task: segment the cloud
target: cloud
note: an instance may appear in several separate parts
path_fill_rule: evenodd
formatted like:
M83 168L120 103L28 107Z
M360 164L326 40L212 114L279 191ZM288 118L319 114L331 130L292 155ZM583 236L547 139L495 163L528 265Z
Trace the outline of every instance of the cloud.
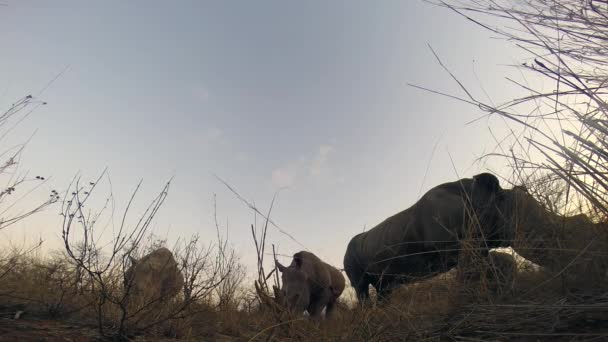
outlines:
M245 162L249 160L249 156L245 153L241 151L236 153L236 160L239 162Z
M295 174L286 168L279 168L272 171L272 183L274 187L278 188L289 187L293 185L295 178Z
M193 97L196 99L204 101L208 99L209 99L210 94L209 89L201 85L197 85L199 86L195 86L191 89Z
M308 181L318 179L331 173L330 160L331 155L335 150L333 146L327 144L323 144L318 147L316 152L310 157L301 157L297 160L292 161L283 166L280 167L273 170L271 176L272 185L276 188L291 187L302 181Z
M197 148L208 148L215 147L227 144L227 139L225 135L223 130L217 127L213 126L209 126L204 128L200 131L193 133L186 138L189 144Z
M314 177L320 176L327 167L329 156L334 150L333 146L327 145L321 145L318 150L317 154L313 159L310 166L310 174Z
M203 135L207 140L212 141L216 141L220 140L223 136L223 132L220 128L216 127L207 127L203 133Z
M291 161L284 166L277 168L272 171L272 185L276 188L290 187L294 185L297 179L303 174L306 169L307 162L305 157L301 157L297 160Z

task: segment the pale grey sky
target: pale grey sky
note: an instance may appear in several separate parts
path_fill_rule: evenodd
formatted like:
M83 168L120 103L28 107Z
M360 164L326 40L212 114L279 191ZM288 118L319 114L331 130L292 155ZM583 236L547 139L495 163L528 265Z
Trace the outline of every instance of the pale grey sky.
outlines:
M0 108L6 108L16 99L30 93L37 95L61 70L68 69L39 97L49 103L23 122L4 144L21 141L38 129L22 160L22 169L52 177L47 187L62 191L76 171L93 180L107 165L119 210L141 177L145 185L138 202L146 205L167 179L176 176L168 198L154 226L157 233L173 239L198 232L207 239L214 239L213 194L217 193L219 220L229 223L229 238L248 266L252 267L254 251L249 229L253 213L212 176L218 174L265 211L276 189L282 187L272 218L309 250L339 267L349 238L414 203L421 193L434 185L485 170L488 165L474 163L475 159L495 147L488 126L499 136L507 132L501 119L482 120L468 126L464 124L481 114L473 107L407 86L407 82L462 95L456 83L438 65L427 45L431 45L447 65L479 97L485 99L484 90L497 102L515 97L504 75L518 75L506 65L519 62L519 51L452 12L421 1L128 1L62 1L6 0L0 10L0 41L3 47L0 68ZM60 232L58 208L53 208L1 233L14 240L43 237L51 247L58 246ZM272 228L268 241L277 245L281 253L292 254L301 248Z

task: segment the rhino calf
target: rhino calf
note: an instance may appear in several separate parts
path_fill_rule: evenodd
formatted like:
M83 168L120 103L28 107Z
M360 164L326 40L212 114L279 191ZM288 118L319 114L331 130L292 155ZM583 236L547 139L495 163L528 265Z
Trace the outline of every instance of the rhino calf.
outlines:
M124 287L130 296L136 297L144 303L167 300L176 296L184 286L184 279L172 252L163 247L155 250L138 260L130 257L132 264L125 273L124 280Z
M300 313L307 311L312 318L319 318L324 307L326 310L326 317L331 317L337 299L342 293L345 287L345 279L339 270L323 261L311 252L301 251L293 255L292 263L287 267L283 265L277 260L275 260L277 268L282 274L282 291L286 298L289 309L295 312Z

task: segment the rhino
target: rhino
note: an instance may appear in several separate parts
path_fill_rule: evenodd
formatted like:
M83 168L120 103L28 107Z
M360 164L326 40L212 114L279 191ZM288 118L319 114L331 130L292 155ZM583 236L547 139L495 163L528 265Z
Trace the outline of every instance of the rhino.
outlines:
M370 230L356 235L350 240L344 258L344 269L360 301L365 301L369 296L369 287L370 283L376 290L379 298L385 297L398 285L438 274L449 270L458 265L462 239L467 238L478 242L483 254L487 254L490 248L506 247L513 238L513 231L506 228L500 206L504 199L504 192L495 176L488 173L482 173L472 177L438 185L427 192L411 207L388 218Z
M162 247L155 250L138 260L130 256L131 265L125 273L124 278L124 284L125 292L131 297L137 298L145 303L160 301L165 301L173 298L183 289L184 283L184 279L172 252L166 248Z
M285 298L288 307L292 312L302 313L306 310L312 318L318 319L324 307L326 319L332 316L336 302L344 290L345 286L345 281L344 277L340 271L334 267L324 262L313 253L305 251L301 251L294 254L291 264L287 267L283 265L275 259L276 268L283 274L281 275L283 284L281 291Z
M475 176L436 186L423 195L413 206L385 220L369 231L354 236L349 243L344 259L344 268L360 300L364 300L369 297L368 286L373 285L381 297L387 295L395 286L446 271L462 262L460 255L463 238L471 238L478 243L474 248L480 248L483 255L487 255L490 249L510 246L522 257L552 272L560 272L569 267L574 273L599 276L600 280L608 275L608 258L602 256L608 247L608 227L601 223L593 223L586 215L562 216L549 210L539 202L522 186L515 186L510 189L502 189L497 178L489 173L483 173ZM471 226L475 228L472 236L468 235Z

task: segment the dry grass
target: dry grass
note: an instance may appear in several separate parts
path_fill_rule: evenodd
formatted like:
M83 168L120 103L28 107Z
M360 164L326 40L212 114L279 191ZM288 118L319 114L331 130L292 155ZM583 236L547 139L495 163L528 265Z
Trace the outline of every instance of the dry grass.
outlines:
M252 330L260 330L255 340L344 341L444 340L509 340L518 341L531 338L546 340L602 337L608 333L608 327L604 324L608 317L608 296L597 287L597 292L589 291L587 285L584 292L563 294L561 280L546 272L520 267L511 277L497 276L494 270L485 270L477 280L466 283L459 282L456 271L400 288L394 292L386 303L365 307L356 306L352 309L342 303L336 319L316 324L311 321L285 315L278 317L263 311L253 314L257 317ZM593 297L602 293L604 297Z
M81 281L78 276L77 268L71 263L69 258L59 253L54 258L43 258L19 253L7 256L13 269L0 279L0 312L3 318L12 318L17 312L22 311L21 319L37 319L54 320L97 328L97 313L95 304L98 299L99 290L94 282ZM210 296L200 298L186 308L182 309L183 296L170 301L161 306L151 306L131 319L129 328L151 324L144 333L148 336L184 338L197 336L209 337L220 331L231 332L234 328L237 309L230 310L225 306L222 312ZM109 302L103 308L105 331L112 331L117 328L122 318L122 311L118 304ZM109 275L103 281L110 287L105 291L118 297L123 291L121 274ZM130 329L131 334L141 335L142 331ZM168 319L158 320L160 316ZM5 268L9 263L4 263Z
M473 268L468 270L467 277L460 277L459 270L455 269L447 273L397 289L386 302L362 306L355 303L339 302L336 318L315 323L304 316L294 316L280 306L270 292L263 295L251 285L241 283L236 291L229 291L230 297L224 296L221 302L218 296L201 297L174 316L151 325L143 332L128 336L144 340L177 339L181 340L266 341L338 341L453 340L457 341L586 340L608 337L608 284L591 269L573 273L566 281L551 271L523 263L509 254L493 251L490 258L482 258L474 249L469 251L468 257ZM83 281L78 275L77 268L64 253L60 253L44 258L32 253L14 251L2 257L0 285L0 311L4 317L11 317L18 311L25 311L20 321L36 318L93 327L97 324L95 303L98 299L94 282ZM121 307L109 302L103 309L105 331L115 330L121 319ZM161 308L153 306L138 323L155 322L154 318L173 311L185 299L180 296ZM117 296L122 292L121 274L108 274L105 282L109 287L106 291ZM1 272L9 267L10 272Z

